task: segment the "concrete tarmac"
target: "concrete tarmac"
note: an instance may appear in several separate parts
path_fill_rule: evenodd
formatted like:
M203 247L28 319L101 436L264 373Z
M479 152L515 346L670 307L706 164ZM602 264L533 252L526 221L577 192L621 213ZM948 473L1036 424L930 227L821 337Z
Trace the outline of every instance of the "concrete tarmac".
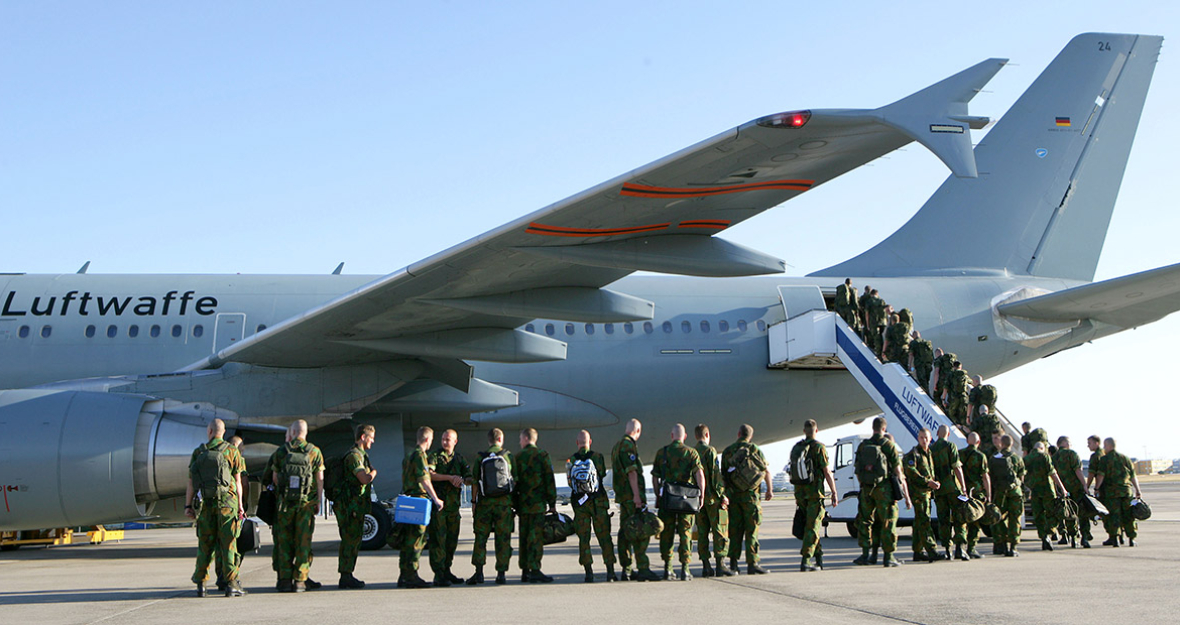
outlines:
M245 556L242 580L250 595L229 600L211 591L209 598L196 599L190 579L195 557L195 536L190 528L130 531L122 543L22 550L0 553L0 623L48 625L60 623L362 623L392 620L415 623L509 623L560 622L597 623L782 622L799 619L809 623L1174 623L1180 610L1180 481L1144 484L1144 497L1152 504L1153 518L1140 524L1139 547L1100 548L1101 526L1095 548L1042 552L1033 531L1025 530L1020 558L991 557L989 542L981 547L986 559L968 562L910 563L909 530L903 529L898 553L905 560L902 568L858 567L850 564L860 551L843 526L833 525L823 542L827 570L811 573L798 572L800 542L789 535L794 499L781 495L766 505L761 534L762 562L773 574L685 582L605 583L602 563L596 564L599 582L584 585L582 567L577 563L577 538L546 548L543 570L557 579L549 585L521 585L515 558L506 586L487 585L409 590L396 588L398 554L389 549L361 554L356 575L369 583L363 591L340 591L335 588L337 535L333 521L321 521L317 528L312 578L325 583L324 589L296 595L275 593L270 560L270 535L264 527L262 552ZM472 535L469 515L464 519L454 573L469 576ZM661 565L656 544L648 548L655 570ZM431 579L426 554L421 561L422 577ZM694 550L693 574L700 573Z

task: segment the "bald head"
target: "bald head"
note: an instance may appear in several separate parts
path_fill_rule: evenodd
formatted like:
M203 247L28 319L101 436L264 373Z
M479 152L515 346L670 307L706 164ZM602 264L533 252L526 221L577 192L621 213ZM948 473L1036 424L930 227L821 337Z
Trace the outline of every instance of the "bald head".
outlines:
M676 423L671 430L671 439L679 442L683 443L686 437L686 431L685 426L679 423Z
M223 437L226 429L224 421L216 417L207 427L207 433L210 439Z
M590 434L587 430L582 430L578 433L576 441L579 449L590 449L592 441Z
M980 438L979 433L973 432L968 435L967 441L969 445L977 447L980 443Z
M291 427L290 432L292 440L301 439L305 439L308 432L308 425L306 421L302 419L299 419L294 422Z
M626 434L633 439L637 439L641 436L642 427L641 422L637 419L632 419L627 422L625 430Z
M983 380L981 375L977 375L973 376L973 381L976 386L980 386L983 384Z
M937 430L937 437L939 440L946 439L949 435L949 427L946 425L940 425Z

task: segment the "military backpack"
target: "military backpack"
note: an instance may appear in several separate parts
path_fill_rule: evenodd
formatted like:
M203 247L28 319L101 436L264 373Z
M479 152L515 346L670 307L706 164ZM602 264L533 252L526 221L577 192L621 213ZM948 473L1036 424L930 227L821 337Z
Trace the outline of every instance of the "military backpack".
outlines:
M789 470L790 482L797 486L810 484L816 480L816 472L812 462L814 444L818 442L803 440L794 446L791 453Z
M730 480L739 491L747 491L754 490L763 479L764 473L767 467L761 462L752 445L742 445L728 458L725 470Z
M197 485L201 495L202 503L210 505L219 505L236 496L235 480L225 452L230 444L223 441L210 449L208 445L203 445L201 451L196 457L194 467L195 471L194 480Z
M1016 476L1012 469L1011 463L1009 458L997 453L989 467L993 484L993 490L1005 490L1011 488L1016 485Z
M600 488L600 482L597 469L591 457L573 461L567 473L568 482L572 492L576 494L596 494Z
M310 500L315 486L315 475L312 469L311 454L314 448L306 444L301 447L295 447L289 444L286 449L286 454L279 471L278 496L279 501L286 504L300 504Z
M869 439L864 441L858 446L855 457L856 466L854 472L857 479L862 487L874 487L885 479L888 475L888 462L882 444Z
M345 456L337 456L329 457L325 462L324 487L325 495L328 500L335 503L345 498L347 494L347 485L345 465Z
M480 477L481 495L485 497L498 497L511 494L514 487L509 464L506 458L499 454L488 452L481 452Z

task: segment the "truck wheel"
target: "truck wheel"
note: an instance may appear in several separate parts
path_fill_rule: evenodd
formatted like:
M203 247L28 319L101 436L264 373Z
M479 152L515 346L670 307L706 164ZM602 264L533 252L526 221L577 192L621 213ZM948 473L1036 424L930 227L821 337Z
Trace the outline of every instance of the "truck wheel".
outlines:
M846 526L849 534L853 539L858 538L858 522L854 520L846 522Z
M385 546L392 524L392 520L384 506L375 501L371 507L370 512L365 515L363 523L361 549L367 551L380 549Z

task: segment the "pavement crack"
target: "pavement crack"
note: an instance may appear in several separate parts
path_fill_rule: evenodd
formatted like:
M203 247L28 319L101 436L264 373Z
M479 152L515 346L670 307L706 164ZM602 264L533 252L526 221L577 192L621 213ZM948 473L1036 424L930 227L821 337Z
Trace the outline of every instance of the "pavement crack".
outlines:
M746 585L734 580L722 579L715 579L714 581L747 589L790 598L805 602L833 607L897 622L915 625L926 625L925 623L886 614L815 598L803 596L780 590L758 586Z

